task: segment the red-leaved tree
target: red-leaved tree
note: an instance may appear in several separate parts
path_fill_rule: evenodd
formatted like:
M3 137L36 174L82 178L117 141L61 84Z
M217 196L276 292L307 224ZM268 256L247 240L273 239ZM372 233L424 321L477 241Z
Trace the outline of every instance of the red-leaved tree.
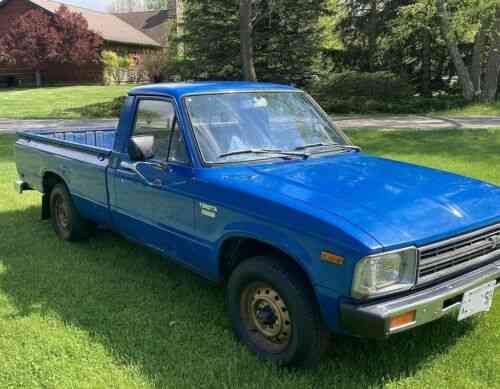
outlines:
M59 35L58 62L63 63L72 63L80 66L89 63L97 63L99 60L99 49L103 42L101 37L89 29L87 20L79 13L71 12L66 6L61 6L53 18L54 25Z
M3 62L30 67L35 70L38 85L40 82L40 73L47 65L58 57L59 35L52 23L52 18L43 11L33 10L28 12L14 22L6 35L0 39L0 54L2 52Z
M61 6L54 16L40 10L32 10L19 17L12 25L7 34L0 38L0 62L14 64L29 67L35 71L37 85L41 85L41 72L52 64L59 64L68 63L81 66L85 64L99 61L99 48L104 41L100 37L89 29L86 19L80 14L69 11L67 7Z

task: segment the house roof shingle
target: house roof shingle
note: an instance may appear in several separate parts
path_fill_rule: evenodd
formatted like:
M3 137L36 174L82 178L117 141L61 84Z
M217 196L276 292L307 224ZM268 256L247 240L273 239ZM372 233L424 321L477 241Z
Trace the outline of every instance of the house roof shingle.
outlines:
M81 13L88 23L90 29L100 35L104 40L118 43L133 44L144 46L152 46L157 47L161 46L160 42L147 35L122 19L113 14L100 12L84 8L66 4L51 0L28 0L32 3L51 13L55 13L61 5L65 5L70 11Z
M114 14L116 16L135 28L143 32L158 43L165 44L167 39L167 32L164 24L170 20L175 20L175 12L171 12L170 10L156 10L158 11L135 12Z

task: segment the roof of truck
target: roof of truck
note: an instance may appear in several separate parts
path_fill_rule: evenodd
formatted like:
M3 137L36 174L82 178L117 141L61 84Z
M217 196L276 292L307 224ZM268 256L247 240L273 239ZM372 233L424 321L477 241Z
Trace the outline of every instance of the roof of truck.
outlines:
M176 97L180 97L193 94L242 92L249 91L298 91L298 89L287 85L267 83L249 82L229 82L204 82L182 83L168 83L148 85L135 88L128 93L131 95L168 95Z

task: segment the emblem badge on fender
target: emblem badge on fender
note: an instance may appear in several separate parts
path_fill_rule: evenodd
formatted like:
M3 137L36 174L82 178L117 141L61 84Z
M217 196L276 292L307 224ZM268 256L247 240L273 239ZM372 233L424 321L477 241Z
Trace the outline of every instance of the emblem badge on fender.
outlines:
M204 216L211 218L215 218L217 215L218 210L217 207L204 203L200 203L201 214Z

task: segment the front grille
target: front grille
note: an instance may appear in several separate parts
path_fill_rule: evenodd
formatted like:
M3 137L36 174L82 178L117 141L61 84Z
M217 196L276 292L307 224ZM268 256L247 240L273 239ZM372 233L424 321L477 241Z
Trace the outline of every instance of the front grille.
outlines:
M418 284L426 283L483 263L490 261L500 256L500 223L493 226L467 234L419 248L419 263Z

